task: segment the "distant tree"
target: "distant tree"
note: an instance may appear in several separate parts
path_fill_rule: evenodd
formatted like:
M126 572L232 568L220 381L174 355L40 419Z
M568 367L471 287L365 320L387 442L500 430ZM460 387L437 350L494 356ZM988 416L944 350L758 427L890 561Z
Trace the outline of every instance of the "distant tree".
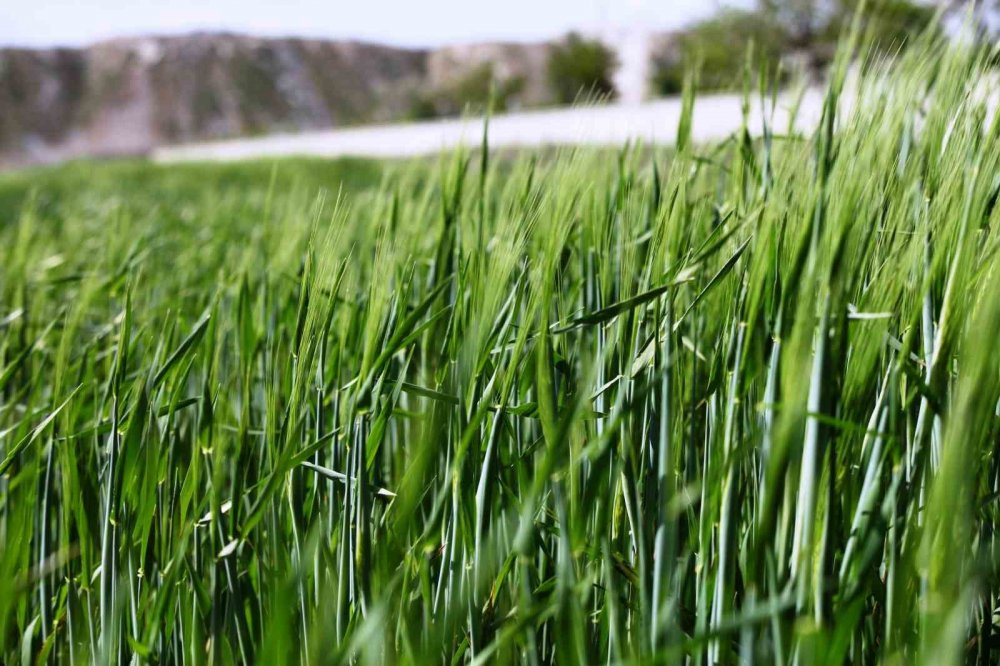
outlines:
M808 45L814 38L838 12L842 0L759 0L760 10L773 20L781 24L791 45L795 47L802 47Z
M835 41L850 22L861 5L861 0L759 0L759 8L766 14L782 25L787 34L790 47L797 49L808 49ZM926 28L934 16L935 8L926 1L898 0L869 0L865 6L866 32L871 42L884 48L897 48L910 37Z
M572 103L581 95L594 95L602 97L614 97L615 93L612 77L618 65L615 55L609 48L599 41L585 38L576 33L570 33L563 41L551 47L548 60L548 78L557 102Z
M861 0L759 0L759 9L781 23L787 33L790 46L794 48L809 48L817 44L836 39L840 33L850 22L861 4ZM903 41L926 28L934 16L934 4L925 0L868 0L865 7L866 31L873 42L879 42L888 48L891 42L898 46ZM956 4L956 0L943 0L945 4Z
M759 0L756 10L723 10L712 17L675 34L653 55L652 86L659 94L670 95L680 93L686 68L698 63L700 71L698 82L700 90L732 89L739 86L745 69L747 54L752 52L754 61L749 64L755 73L763 71L780 81L786 74L778 65L791 54L799 56L813 74L822 72L835 51L840 38L859 9L862 0ZM891 53L903 47L932 23L936 8L925 3L908 0L868 0L864 16L864 46L873 53Z
M721 90L737 88L742 80L748 54L752 45L753 61L751 65L755 74L763 68L769 77L776 75L781 57L789 49L788 34L784 26L767 13L743 10L724 10L717 15L678 34L653 56L652 83L654 90L663 95L677 94L681 90L685 69L699 64L699 89L704 90Z
M904 47L916 36L924 32L933 22L936 10L932 5L904 0L877 0L869 3L865 6L863 33L866 45L875 53L894 52ZM838 11L831 18L823 33L817 38L831 44L844 32L862 4L862 0L839 0Z
M418 92L411 102L410 115L411 119L425 119L437 117L458 115L464 112L475 113L483 113L490 107L497 112L506 111L522 92L526 83L522 76L502 78L497 76L493 62L484 62L474 66L449 84L436 89Z

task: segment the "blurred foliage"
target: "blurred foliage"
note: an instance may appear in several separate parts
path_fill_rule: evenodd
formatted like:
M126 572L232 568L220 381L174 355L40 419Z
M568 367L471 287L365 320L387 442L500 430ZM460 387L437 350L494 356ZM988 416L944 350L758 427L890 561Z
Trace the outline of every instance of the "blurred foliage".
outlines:
M428 91L421 91L416 94L411 105L410 117L415 120L458 115L464 112L482 113L489 109L500 112L508 110L524 89L525 81L522 76L498 77L493 62L483 62L473 68L449 85Z
M616 93L612 79L614 72L618 65L616 57L612 50L598 40L584 38L577 33L570 33L562 42L554 45L550 51L548 61L548 77L556 101L562 103L573 103L582 96L595 96L601 98L614 98Z
M752 67L755 72L763 71L782 82L788 77L787 62L795 55L814 74L821 73L829 63L838 40L848 27L861 5L861 0L762 0L757 10L726 10L677 34L654 55L652 70L653 91L659 94L667 95L680 93L686 69L697 66L699 70L698 87L704 91L731 90L739 86L746 63L747 54L752 52ZM866 3L862 49L870 55L881 56L897 52L917 35L925 31L934 22L935 8L905 0L880 0Z
M763 67L773 73L787 49L788 35L784 27L766 13L742 10L725 10L715 17L700 23L680 34L667 47L654 55L653 66L653 88L655 92L666 95L677 94L682 90L685 69L696 64L699 68L699 88L703 90L731 89L737 87L742 78L748 52L752 50L755 71Z
M482 113L489 109L500 113L521 106L527 82L523 76L502 76L495 63L487 61L470 67L466 72L449 83L426 90L417 91L412 97L409 115L411 119L426 119L459 115L463 113ZM586 38L576 33L571 33L562 40L550 47L546 66L552 101L562 104L570 104L581 98L612 98L616 95L612 78L618 64L614 52L600 41Z
M867 6L864 37L867 45L877 53L890 53L906 46L908 42L928 28L934 20L936 10L931 6L917 4L908 0L883 0L875 3L869 2ZM827 26L821 38L833 45L847 28L852 17L861 4L861 0L840 0L841 10Z

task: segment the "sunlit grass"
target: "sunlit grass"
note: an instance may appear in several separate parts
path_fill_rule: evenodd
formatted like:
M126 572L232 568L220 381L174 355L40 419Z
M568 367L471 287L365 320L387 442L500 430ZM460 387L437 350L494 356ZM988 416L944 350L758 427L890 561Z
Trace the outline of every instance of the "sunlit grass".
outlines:
M760 141L743 132L718 147L691 147L682 122L677 150L564 150L491 164L488 153L451 155L436 163L305 162L228 166L81 165L0 179L0 659L0 663L583 663L946 664L996 661L1000 463L1000 131L981 94L985 53L927 41L886 71L874 67L858 85L853 110L837 114L847 63L845 50L830 83L824 120L813 136L791 137L770 126Z

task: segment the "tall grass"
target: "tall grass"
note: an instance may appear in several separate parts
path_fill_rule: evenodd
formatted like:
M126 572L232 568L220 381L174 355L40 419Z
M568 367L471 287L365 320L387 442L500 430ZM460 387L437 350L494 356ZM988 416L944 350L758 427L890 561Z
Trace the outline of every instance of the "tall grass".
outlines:
M841 105L849 48L835 68L821 126L805 138L769 126L758 141L744 131L718 147L692 147L684 119L675 153L626 147L617 154L581 149L491 163L489 152L387 166L383 175L325 195L280 177L219 179L210 167L83 166L49 176L0 229L0 663L378 663L947 664L996 662L1000 484L1000 126L982 96L986 52L927 40L886 70L874 67L858 82L850 112Z

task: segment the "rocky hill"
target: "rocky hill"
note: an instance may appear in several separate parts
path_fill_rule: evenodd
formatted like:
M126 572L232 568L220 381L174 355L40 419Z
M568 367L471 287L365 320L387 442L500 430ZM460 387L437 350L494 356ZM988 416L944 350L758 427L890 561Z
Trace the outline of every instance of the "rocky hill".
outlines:
M140 155L159 145L279 131L312 129L402 119L419 113L419 104L482 70L481 65L490 62L489 76L517 81L515 107L545 104L548 93L544 80L545 45L501 44L427 50L394 48L361 43L295 39L269 39L230 34L206 33L180 37L154 37L114 40L79 49L0 49L0 166L46 163L79 156Z
M0 49L0 168L54 162L74 157L140 155L163 145L287 131L307 130L481 111L490 99L498 111L549 105L555 100L546 69L553 43L502 43L461 45L432 49L407 49L361 43L287 38L263 38L224 33L200 33L184 36L117 39L78 49ZM755 53L804 62L820 77L834 43L818 42L807 47L789 42L787 27L758 12L727 12L675 33L650 33L606 30L599 38L615 53L614 87L621 102L636 102L651 94L675 94L680 88L687 49L700 54L703 88L724 88L740 78L749 40L756 42ZM914 15L930 17L924 1L895 0L878 5L896 9L881 20L886 43L896 44ZM988 0L977 17L983 33L994 39L1000 30L1000 0ZM945 24L960 20L960 0L937 0L953 7Z

